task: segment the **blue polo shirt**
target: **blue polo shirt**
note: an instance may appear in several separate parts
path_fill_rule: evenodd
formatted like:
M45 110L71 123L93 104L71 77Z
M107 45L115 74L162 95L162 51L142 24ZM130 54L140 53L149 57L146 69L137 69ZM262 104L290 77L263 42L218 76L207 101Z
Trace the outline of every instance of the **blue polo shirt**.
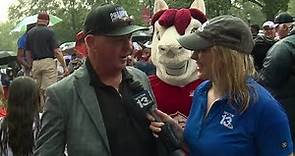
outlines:
M27 33L26 33L22 35L18 40L17 44L19 49L25 49L26 43Z
M226 97L217 100L210 110L206 117L205 116L207 108L207 95L208 91L211 86L211 81L204 81L196 90L194 94L192 107L184 131L184 141L188 146L190 151L190 155L195 156L212 156L216 155L221 156L286 156L292 152L293 145L291 138L287 117L284 111L276 100L271 96L269 92L252 79L249 79L247 83L251 90L251 98L255 94L255 98L252 98L248 108L245 112L241 113L235 109L236 104L229 104Z

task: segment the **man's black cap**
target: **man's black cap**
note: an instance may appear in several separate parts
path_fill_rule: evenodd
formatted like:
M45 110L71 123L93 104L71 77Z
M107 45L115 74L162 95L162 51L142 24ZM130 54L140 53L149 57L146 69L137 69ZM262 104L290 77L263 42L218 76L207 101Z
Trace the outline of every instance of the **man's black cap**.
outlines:
M254 46L254 42L252 36L249 26L242 20L240 18L228 15L222 15L224 16L219 16L212 19L204 23L197 31L193 33L179 38L178 41L184 48L197 51L206 49L216 45L223 46L232 49L236 50L243 53L250 54Z
M275 17L274 22L276 24L280 24L294 22L294 18L289 14L287 12L283 12L279 14Z
M92 10L91 11L87 16L84 25L84 30L85 34L105 35L106 36L120 36L127 35L139 30L146 30L147 28L139 26L133 24L133 19L129 17L125 9L122 7L118 5L114 4L106 4L108 5L99 6Z

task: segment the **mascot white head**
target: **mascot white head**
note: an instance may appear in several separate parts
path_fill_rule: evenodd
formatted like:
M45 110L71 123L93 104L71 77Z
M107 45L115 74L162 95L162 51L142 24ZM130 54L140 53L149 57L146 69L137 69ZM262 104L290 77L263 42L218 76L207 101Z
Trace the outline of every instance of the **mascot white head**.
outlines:
M165 1L163 0L155 0L154 11L154 15L152 21L154 28L154 32L152 41L151 58L152 62L156 67L156 76L163 81L168 84L175 86L183 86L198 79L196 72L196 63L191 59L192 51L188 50L184 48L177 42L177 38L183 35L192 33L198 29L207 19L205 15L205 5L203 0L195 0L191 5L190 9L169 9Z

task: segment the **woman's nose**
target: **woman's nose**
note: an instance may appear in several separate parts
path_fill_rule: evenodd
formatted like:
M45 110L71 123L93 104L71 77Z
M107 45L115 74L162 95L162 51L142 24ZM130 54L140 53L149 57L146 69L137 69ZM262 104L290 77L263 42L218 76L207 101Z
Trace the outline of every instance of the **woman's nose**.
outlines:
M197 61L198 59L198 52L194 51L191 57L193 59Z

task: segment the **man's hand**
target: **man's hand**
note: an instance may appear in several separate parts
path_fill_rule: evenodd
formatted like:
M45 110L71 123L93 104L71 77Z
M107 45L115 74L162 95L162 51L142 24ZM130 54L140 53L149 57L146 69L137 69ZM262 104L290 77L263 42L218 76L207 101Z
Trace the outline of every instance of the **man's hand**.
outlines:
M158 135L161 131L161 127L166 123L164 122L170 123L175 131L178 137L182 139L182 136L183 130L174 119L165 113L157 109L155 110L154 110L153 114L147 114L147 119L151 121L150 125L149 127L155 137L159 137ZM155 116L159 117L160 121L155 121L157 120L153 117Z
M63 67L63 71L64 71L63 75L65 76L69 75L69 71L67 67L65 67L67 66Z
M67 76L69 73L69 71L66 65L65 61L63 57L62 51L58 48L54 49L54 52L57 59L59 61L63 68L64 74L64 76Z

